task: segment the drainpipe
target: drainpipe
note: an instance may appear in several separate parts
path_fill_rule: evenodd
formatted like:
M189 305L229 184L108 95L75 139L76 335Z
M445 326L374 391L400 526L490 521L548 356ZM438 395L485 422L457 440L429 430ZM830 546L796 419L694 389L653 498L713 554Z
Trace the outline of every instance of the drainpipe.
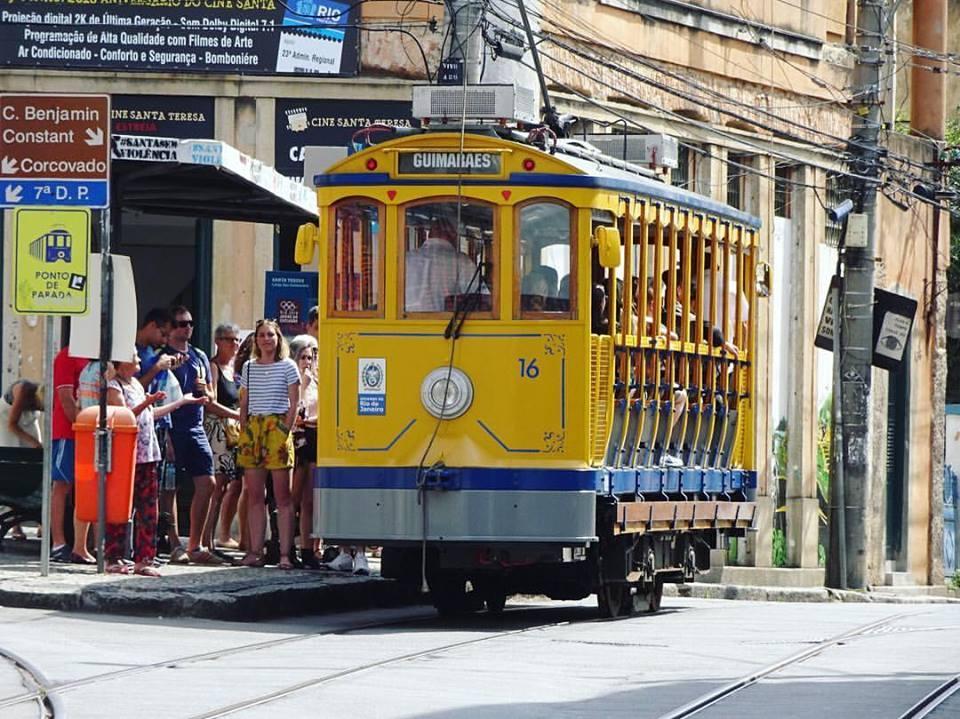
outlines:
M945 69L943 61L916 56L911 71L911 127L914 134L936 140L943 140L945 132L946 99L945 94ZM913 45L943 55L947 49L947 0L914 0L913 35Z

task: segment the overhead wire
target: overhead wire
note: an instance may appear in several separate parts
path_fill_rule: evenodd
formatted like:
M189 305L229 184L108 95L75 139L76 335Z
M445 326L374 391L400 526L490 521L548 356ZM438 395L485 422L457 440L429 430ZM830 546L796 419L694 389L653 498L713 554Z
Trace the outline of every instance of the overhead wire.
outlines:
M621 72L634 75L636 79L653 84L657 82L638 74L632 71L628 68L624 68L616 63L605 57L598 58L587 53L582 49L576 48L570 48L570 46L559 42L551 34L540 32L541 37L565 49L569 52L580 55L589 60L606 66L610 69ZM907 164L925 170L931 169L924 164L905 156L894 153L889 153L890 156L894 157ZM837 136L829 135L821 131L815 131L817 134L826 135L839 142L843 142L846 146L852 144L856 147L858 141L841 138ZM740 116L740 119L751 124L759 126L759 124L754 120ZM672 88L660 86L660 89L675 94L680 94ZM551 55L547 54L548 59L559 62L564 65L564 63ZM679 119L688 123L695 122L681 115ZM622 93L622 88L611 87L608 83L607 87L608 87ZM857 177L856 173L847 172L843 174L853 177ZM555 26L559 26L562 28L555 20L549 20L549 22ZM780 130L773 129L773 131L783 135L787 134ZM745 142L745 138L737 137L736 141L741 142ZM798 162L803 162L795 158L788 157L787 159ZM893 172L898 172L898 168L886 168ZM714 132L720 133L716 128L709 127L709 129ZM578 72L578 69L571 66L567 65L568 68ZM801 138L791 138L801 142L806 142ZM512 20L508 18L502 18L506 21L511 22ZM662 112L670 112L661 109ZM815 146L820 147L819 143ZM791 121L787 120L788 124ZM662 68L655 68L659 70ZM778 119L784 119L778 117Z
M831 134L808 125L803 125L794 120L778 115L770 111L724 96L720 91L692 81L687 77L671 71L659 64L618 45L614 46L607 43L604 46L629 55L636 61L655 71L665 74L722 100L727 103L736 105L750 111L757 112L778 121L833 140L840 144L858 146L857 141ZM783 130L763 125L750 118L717 109L719 111L772 132L787 136ZM621 65L617 65L622 71L641 81L653 83L654 81ZM662 90L681 97L689 98L672 88L664 86ZM566 30L572 30L560 24L555 20L550 19L551 24ZM856 114L850 109L839 105L838 109L850 114ZM899 156L919 167L924 166L904 156ZM580 39L586 42L597 43L580 34ZM787 137L799 142L806 142L801 137ZM567 51L573 51L566 45ZM549 4L552 0L544 0ZM606 62L611 62L607 57Z

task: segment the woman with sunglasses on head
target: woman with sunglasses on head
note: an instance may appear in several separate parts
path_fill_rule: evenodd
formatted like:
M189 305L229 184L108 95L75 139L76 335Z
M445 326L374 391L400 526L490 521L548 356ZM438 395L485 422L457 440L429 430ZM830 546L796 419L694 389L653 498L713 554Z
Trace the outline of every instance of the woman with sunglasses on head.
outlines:
M280 557L278 565L281 569L293 569L289 554L293 544L293 504L291 498L291 477L294 464L294 449L292 431L298 413L301 380L297 365L289 357L289 349L276 320L260 320L256 326L252 355L242 368L240 377L241 393L240 405L241 433L238 448L238 465L245 470L244 483L248 496L248 517L250 532L250 547L242 562L244 566L262 566L266 524L264 502L267 477L271 478L278 514Z
M205 408L204 427L213 452L216 485L214 500L211 504L211 516L206 525L211 536L204 538L211 548L215 546L226 549L236 549L240 545L230 535L240 493L240 476L236 464L237 445L240 431L239 416L239 394L234 369L234 361L240 342L238 325L231 323L222 323L216 327L214 334L215 351L210 360L210 382L214 392L213 401Z

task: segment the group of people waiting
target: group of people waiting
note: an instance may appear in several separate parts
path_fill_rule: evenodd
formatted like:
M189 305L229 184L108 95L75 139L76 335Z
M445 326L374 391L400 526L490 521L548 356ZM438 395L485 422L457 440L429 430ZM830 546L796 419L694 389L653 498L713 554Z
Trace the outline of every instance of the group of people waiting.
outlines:
M133 497L133 523L107 525L105 556L107 572L159 577L158 550L169 552L169 562L203 565L232 563L252 567L274 564L282 569L323 568L364 574L370 571L363 551L355 548L328 548L327 563L319 556L320 540L311 537L313 512L312 475L316 460L317 392L317 308L308 313L307 333L287 342L276 320L261 320L242 343L238 325L224 322L215 329L215 350L211 358L191 343L195 323L188 308L179 305L171 310L152 309L139 326L129 360L106 364L73 357L65 346L54 359L53 435L52 560L86 565L96 561L87 547L89 524L75 520L73 543L67 544L64 529L67 500L74 477L74 422L81 409L98 404L101 375L106 381L108 405L128 407L138 419ZM42 389L24 381L11 387L7 404L18 420L3 427L16 434L42 406ZM188 538L178 536L177 483L188 477L193 485ZM40 445L39 422L35 435L26 430L19 443ZM223 549L242 549L244 556L238 562ZM230 535L236 518L240 527L239 541ZM124 559L125 548L132 543L132 562ZM271 540L267 542L267 525L272 525ZM300 538L299 553L293 540Z

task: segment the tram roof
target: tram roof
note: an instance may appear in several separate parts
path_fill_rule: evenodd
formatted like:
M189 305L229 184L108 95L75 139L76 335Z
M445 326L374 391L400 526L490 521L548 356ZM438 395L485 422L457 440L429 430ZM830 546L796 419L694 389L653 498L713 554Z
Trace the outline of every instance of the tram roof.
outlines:
M564 174L527 172L513 173L505 180L509 184L531 186L575 187L605 189L638 194L656 201L679 205L747 227L758 229L762 224L758 217L702 195L658 181L652 178L603 163L600 157L584 157L564 152L561 145L552 157L570 166L575 174ZM349 158L334 165L329 171L313 177L316 187L355 185L410 184L420 185L449 184L449 178L432 180L391 178L385 173L370 172L362 174L349 172L339 173L337 168ZM373 152L390 147L415 143L429 133L413 133L380 143L364 152ZM465 176L462 183L469 185L501 185L503 180L482 179ZM519 144L514 141L501 138L493 138L487 133L478 136L485 140L507 144ZM542 151L530 145L523 145L527 150Z
M279 174L275 169L241 152L227 143L215 140L119 135L112 135L112 183L120 207L162 214L265 223L317 221L318 207L315 192L298 182Z
M666 203L677 204L742 225L756 229L761 226L760 218L699 194L614 167L605 165L597 161L574 156L564 155L562 160L585 174L579 176L575 175L568 176L577 179L572 184L601 187L620 191L635 192ZM579 178L590 178L585 181Z

